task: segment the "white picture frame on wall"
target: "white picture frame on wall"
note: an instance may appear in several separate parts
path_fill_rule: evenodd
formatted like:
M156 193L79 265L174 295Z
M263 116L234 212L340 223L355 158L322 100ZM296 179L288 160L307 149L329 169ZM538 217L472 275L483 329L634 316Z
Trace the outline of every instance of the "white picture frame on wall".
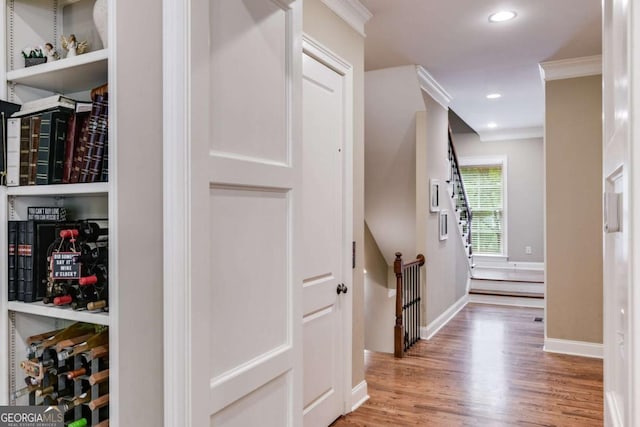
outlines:
M442 241L447 239L448 237L448 210L444 209L443 209L439 211L439 222L438 220L439 228L439 240Z
M441 190L440 181L437 179L432 178L430 181L430 194L429 192L430 207L429 208L430 212L436 212L440 211Z

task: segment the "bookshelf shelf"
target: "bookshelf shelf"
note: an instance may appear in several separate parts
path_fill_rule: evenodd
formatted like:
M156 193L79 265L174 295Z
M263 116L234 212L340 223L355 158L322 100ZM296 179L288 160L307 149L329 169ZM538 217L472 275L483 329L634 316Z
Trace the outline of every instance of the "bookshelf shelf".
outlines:
M87 183L71 184L49 185L37 185L27 186L7 187L6 191L8 196L52 196L63 197L67 195L71 196L84 195L104 195L108 194L109 188L109 183L103 182L98 183Z
M11 301L7 303L7 309L15 312L31 314L53 318L84 322L108 326L109 324L109 314L105 312L74 311L72 308L64 308L45 305L41 302L27 303L15 301Z
M107 80L108 58L109 54L108 49L102 49L73 57L25 68L9 71L6 76L9 83L18 84L64 94L74 93L104 84Z

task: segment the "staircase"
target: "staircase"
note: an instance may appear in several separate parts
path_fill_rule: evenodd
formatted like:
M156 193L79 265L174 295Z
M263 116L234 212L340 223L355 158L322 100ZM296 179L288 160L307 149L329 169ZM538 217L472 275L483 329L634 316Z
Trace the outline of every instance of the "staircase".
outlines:
M470 270L474 269L471 228L472 226L472 213L464 187L459 167L458 159L453 142L451 126L448 130L448 142L449 176L447 180L449 193L453 203L456 222L462 239Z

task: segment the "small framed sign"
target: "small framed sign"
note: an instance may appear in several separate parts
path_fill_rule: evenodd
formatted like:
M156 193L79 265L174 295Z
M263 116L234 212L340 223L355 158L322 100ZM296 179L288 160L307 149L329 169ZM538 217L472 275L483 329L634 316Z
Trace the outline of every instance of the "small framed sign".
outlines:
M448 238L448 210L440 210L439 213L439 240L444 240Z
M440 180L432 178L430 181L430 212L438 212L440 209Z
M51 259L51 270L53 279L66 280L79 280L81 276L81 264L76 262L77 258L81 255L79 252L53 252Z

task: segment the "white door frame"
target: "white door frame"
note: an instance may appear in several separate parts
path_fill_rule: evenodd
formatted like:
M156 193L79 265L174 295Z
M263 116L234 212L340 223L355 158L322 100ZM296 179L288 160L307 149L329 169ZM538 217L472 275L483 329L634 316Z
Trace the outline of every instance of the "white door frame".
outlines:
M192 426L192 405L191 346L192 330L188 314L191 310L190 252L191 206L188 196L191 192L190 172L190 153L191 57L190 52L191 0L163 0L163 14L163 177L164 261L164 362L164 426Z
M344 139L343 222L344 226L343 239L343 280L349 291L342 297L344 302L341 322L344 326L342 336L344 353L343 357L344 374L344 391L343 414L349 413L356 402L352 402L352 327L353 293L352 249L353 233L353 149L354 145L353 124L353 107L354 103L353 86L353 66L306 34L303 34L303 53L313 58L342 76L344 80L344 97L343 101L344 121Z
M613 362L610 356L620 351L619 337L610 320L621 314L615 296L614 283L608 281L605 274L604 287L604 394L604 425L608 427L632 427L640 424L640 407L637 403L640 398L640 340L637 336L640 332L640 283L638 279L640 272L640 223L637 216L640 211L640 175L636 172L640 167L640 150L636 145L640 130L640 63L637 59L637 54L640 47L640 8L630 3L622 7L620 19L626 21L627 29L616 27L626 38L626 51L612 49L613 43L621 43L619 39L614 39L616 29L612 17L607 13L612 1L604 1L603 6L604 25L603 30L603 78L605 90L603 96L604 117L603 138L603 146L605 150L610 137L608 130L615 133L618 120L623 121L622 126L628 126L628 151L620 154L624 158L626 199L622 208L629 210L620 216L629 220L622 223L622 227L627 227L628 238L625 248L628 252L628 294L627 333L624 342L628 359L628 400L625 404L624 413L619 413L610 385L614 382ZM617 95L619 90L629 97L629 104L616 109ZM616 67L625 68L627 80L618 89ZM605 153L604 182L615 165L607 167ZM627 117L618 116L618 110L622 111ZM606 89L615 88L615 92ZM625 424L625 418L629 424Z

